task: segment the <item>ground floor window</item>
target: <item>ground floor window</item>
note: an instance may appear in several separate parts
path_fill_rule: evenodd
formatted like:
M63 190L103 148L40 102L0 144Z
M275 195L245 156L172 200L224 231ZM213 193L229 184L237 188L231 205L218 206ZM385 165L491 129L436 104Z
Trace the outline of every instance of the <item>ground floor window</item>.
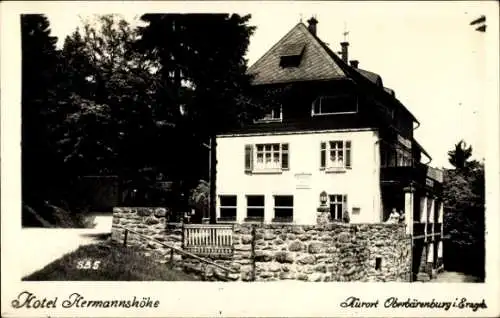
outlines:
M278 222L289 222L293 221L293 196L289 195L278 195L274 197L274 210L275 216L273 221Z
M265 210L264 204L265 200L264 199L264 195L248 195L247 198L247 216L246 220L249 221L255 220L256 221L262 221L264 218L264 208Z
M338 221L342 220L343 215L344 211L347 211L347 195L334 194L329 196L330 206L330 211L332 220L338 220Z
M223 221L235 221L236 219L237 203L237 196L235 195L221 195L220 197L219 195L220 206L219 210L220 214L220 220Z

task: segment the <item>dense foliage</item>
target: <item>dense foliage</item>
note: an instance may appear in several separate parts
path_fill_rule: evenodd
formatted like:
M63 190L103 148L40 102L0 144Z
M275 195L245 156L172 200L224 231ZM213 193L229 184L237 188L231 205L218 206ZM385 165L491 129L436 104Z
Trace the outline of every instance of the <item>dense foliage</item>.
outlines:
M246 74L247 62L244 58L254 27L249 25L250 16L222 14L147 14L142 17L143 27L133 27L117 15L103 15L87 21L82 29L77 29L65 39L62 49L56 49L56 39L50 35L49 21L42 15L22 15L22 59L23 75L22 110L23 202L28 208L30 219L35 221L43 216L49 220L54 208L61 207L74 213L85 210L86 204L85 197L77 190L82 176L117 176L124 184L128 183L146 192L156 187L157 181L174 181L172 188L187 205L190 190L196 187L200 179L208 179L209 153L206 146L218 132L250 122L266 110L264 101L272 98L272 94L263 94L262 100L251 93L250 77ZM212 159L216 155L212 146Z
M471 146L467 147L466 143L462 140L456 144L454 149L449 151L448 153L449 159L450 164L454 166L455 168L459 169L463 169L472 155L472 148Z
M444 190L443 196L445 206L444 225L445 231L449 236L444 247L444 262L447 269L466 272L484 278L485 254L485 190L484 165L476 160L468 160L473 152L471 147L467 148L462 146L463 142L459 142L449 154L449 159L456 169L445 169Z

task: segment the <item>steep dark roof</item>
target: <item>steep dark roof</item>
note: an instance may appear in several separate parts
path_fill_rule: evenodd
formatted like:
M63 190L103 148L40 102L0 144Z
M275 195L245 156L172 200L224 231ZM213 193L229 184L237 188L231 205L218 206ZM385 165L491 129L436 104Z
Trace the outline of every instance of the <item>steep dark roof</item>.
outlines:
M390 89L391 88L384 87L384 90L388 93L395 97L395 93L394 90Z
M317 41L320 43L330 56L344 72L346 76L350 78L355 82L365 88L374 92L378 92L381 95L386 97L392 102L407 112L415 122L419 123L412 113L397 99L393 96L384 90L382 82L378 85L364 75L363 75L354 68L350 66L346 63L339 57L323 42L316 36ZM367 74L369 73L377 75L377 74L367 71L363 71ZM374 79L375 79L375 76L369 75Z
M425 150L421 144L417 142L417 140L413 138L413 146L414 146L420 150L425 156L429 158L430 161L428 162L432 161L432 158L429 153Z
M382 80L381 76L373 72L362 69L357 68L356 70L368 79L375 84L383 86Z
M299 23L293 28L268 51L256 62L248 69L247 73L254 75L253 84L257 85L295 82L299 81L322 80L341 78L345 78L345 75L341 68L333 61L303 23ZM280 67L280 59L282 55L296 54L303 49L299 67Z
M339 79L350 79L367 90L374 92L377 97L377 95L393 103L407 112L414 121L418 123L418 121L404 105L389 92L384 89L382 79L378 74L365 70L352 68L339 57L320 39L316 35L311 33L303 23L299 23L293 28L256 62L246 72L254 76L253 83L255 85L287 83L305 81ZM297 67L280 67L280 60L283 53L288 48L302 45L303 42L304 46L299 66Z

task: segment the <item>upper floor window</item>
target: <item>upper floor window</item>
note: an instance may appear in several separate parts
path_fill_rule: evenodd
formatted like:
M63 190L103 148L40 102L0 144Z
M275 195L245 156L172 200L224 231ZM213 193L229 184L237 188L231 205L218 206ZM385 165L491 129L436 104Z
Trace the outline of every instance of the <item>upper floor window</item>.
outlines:
M272 107L270 111L264 115L264 117L255 121L256 123L275 122L281 122L282 120L282 106L280 105L281 106Z
M390 145L385 143L381 143L380 149L381 159L381 167L391 167L412 166L413 162L411 152L396 146Z
M321 115L344 114L356 113L358 110L357 97L353 94L338 94L340 95L328 96L320 96L313 102L312 107L311 114L312 116Z
M289 147L287 143L269 143L265 144L245 145L245 172L279 172L289 169Z
M352 152L351 145L351 141L347 141L337 140L338 141L321 142L320 163L320 168L323 170L340 170L347 169L351 168L351 158Z
M374 102L374 103L379 110L386 116L391 119L394 119L395 115L395 110L377 101Z

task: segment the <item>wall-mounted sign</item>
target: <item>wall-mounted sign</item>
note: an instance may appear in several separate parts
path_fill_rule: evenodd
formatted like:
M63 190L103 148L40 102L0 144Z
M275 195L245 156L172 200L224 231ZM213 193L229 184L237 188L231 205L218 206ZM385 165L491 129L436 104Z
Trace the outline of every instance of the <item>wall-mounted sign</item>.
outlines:
M311 178L312 174L310 173L297 173L299 174L295 174L296 184L296 189L310 189L311 187Z

